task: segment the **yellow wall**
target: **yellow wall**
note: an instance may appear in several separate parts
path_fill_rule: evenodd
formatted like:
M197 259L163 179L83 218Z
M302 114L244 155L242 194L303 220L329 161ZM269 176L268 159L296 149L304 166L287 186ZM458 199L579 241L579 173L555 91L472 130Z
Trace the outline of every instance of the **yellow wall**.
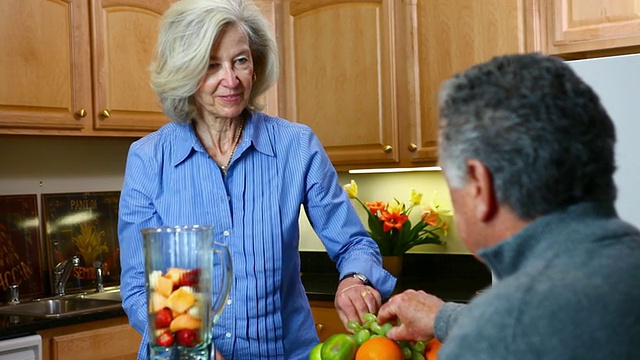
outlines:
M353 179L358 183L358 196L363 201L381 201L390 202L395 198L402 202L408 203L412 187L423 194L423 203L425 204L435 195L443 209L451 209L451 203L448 188L441 172L418 172L371 174L360 174L338 173L342 185L349 183ZM446 217L451 226L448 236L444 238L447 242L446 246L428 245L422 245L414 248L409 252L422 253L469 253L464 244L460 241L451 217ZM308 251L324 251L323 245L311 227L304 214L300 219L301 229L301 240L300 249ZM355 201L356 209L362 220L366 224L366 212ZM411 221L418 220L421 210L416 208L411 215Z

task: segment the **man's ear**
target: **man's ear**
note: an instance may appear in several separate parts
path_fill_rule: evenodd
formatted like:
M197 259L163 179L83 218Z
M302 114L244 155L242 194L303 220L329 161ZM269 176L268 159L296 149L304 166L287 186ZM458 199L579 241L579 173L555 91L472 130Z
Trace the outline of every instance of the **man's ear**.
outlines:
M469 159L467 162L467 169L470 186L471 196L476 218L480 221L486 222L491 220L496 214L498 210L498 204L494 189L492 175L488 168L480 161L476 159Z

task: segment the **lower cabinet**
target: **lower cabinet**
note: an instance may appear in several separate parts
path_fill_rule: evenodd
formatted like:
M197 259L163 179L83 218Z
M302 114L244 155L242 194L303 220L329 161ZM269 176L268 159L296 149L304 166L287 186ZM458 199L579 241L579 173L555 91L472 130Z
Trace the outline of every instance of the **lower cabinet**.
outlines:
M42 338L42 360L135 360L141 340L141 335L130 326L126 317L116 318L44 330L37 332Z
M325 341L330 336L337 333L345 333L347 332L343 324L338 315L333 302L329 301L310 301L311 309L317 333L321 342Z

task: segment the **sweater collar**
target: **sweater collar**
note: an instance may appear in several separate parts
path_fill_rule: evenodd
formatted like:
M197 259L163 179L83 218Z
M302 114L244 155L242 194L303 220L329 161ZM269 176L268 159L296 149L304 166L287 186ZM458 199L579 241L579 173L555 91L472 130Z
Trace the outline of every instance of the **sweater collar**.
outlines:
M486 262L495 277L499 279L506 277L529 265L533 261L544 261L545 258L562 251L569 251L576 241L580 242L586 237L592 237L599 231L593 227L593 221L599 218L608 218L616 216L616 212L612 203L606 202L586 202L576 204L555 212L537 218L516 234L490 247L478 250L478 256Z

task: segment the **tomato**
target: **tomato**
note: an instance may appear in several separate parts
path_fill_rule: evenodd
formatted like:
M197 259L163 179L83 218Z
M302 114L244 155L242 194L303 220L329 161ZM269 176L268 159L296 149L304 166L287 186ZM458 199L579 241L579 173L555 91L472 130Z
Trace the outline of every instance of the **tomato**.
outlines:
M358 347L356 340L352 335L344 334L334 334L325 340L324 344L321 349L321 360L353 360Z
M309 360L322 360L321 353L321 349L323 345L323 343L321 342L314 346L311 351L309 356Z

